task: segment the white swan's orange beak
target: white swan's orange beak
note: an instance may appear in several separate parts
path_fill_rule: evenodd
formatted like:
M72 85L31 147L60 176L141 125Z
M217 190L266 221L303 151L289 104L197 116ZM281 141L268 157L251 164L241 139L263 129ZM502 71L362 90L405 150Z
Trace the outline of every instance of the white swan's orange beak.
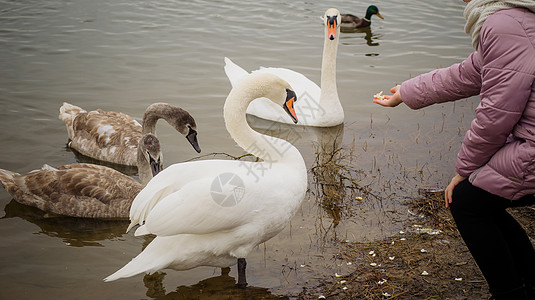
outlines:
M286 89L287 95L285 102L283 105L284 110L289 114L293 121L296 125L298 121L296 113L294 108L294 104L297 100L297 96L296 96L295 92L289 89Z
M334 40L336 38L337 28L337 17L339 16L328 16L327 24L328 28L328 37L330 40Z

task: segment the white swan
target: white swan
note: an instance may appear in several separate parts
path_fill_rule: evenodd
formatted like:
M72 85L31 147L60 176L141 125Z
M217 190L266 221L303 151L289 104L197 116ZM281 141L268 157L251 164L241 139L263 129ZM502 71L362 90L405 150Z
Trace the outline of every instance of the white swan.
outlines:
M121 269L104 280L110 281L143 273L151 273L166 268L185 270L201 266L228 267L235 264L238 258L238 286L246 286L245 258L254 247L278 234L289 222L299 208L307 188L307 170L300 152L287 141L261 134L251 129L246 120L246 106L256 98L265 97L282 106L296 120L293 104L295 96L288 83L274 75L265 73L248 75L232 89L225 102L224 115L227 130L240 147L261 158L263 162L252 162L221 160L210 160L189 162L172 165L153 178L135 199L130 212L131 223L127 231L137 224L144 224L136 230L136 236L151 233L157 236L139 255Z
M136 166L137 160L137 148L139 140L144 133L155 133L155 127L158 119L163 118L178 131L185 136L197 152L201 151L198 145L196 126L194 119L188 112L178 107L165 103L155 103L148 106L143 116L143 126L130 116L123 113L104 111L100 109L88 112L77 106L65 102L60 109L59 119L64 120L70 141L68 145L83 155L100 160L125 165Z
M296 103L295 110L300 119L299 125L322 127L329 127L341 124L344 120L344 112L338 96L336 81L336 60L340 28L340 14L336 8L330 8L325 13L323 18L325 26L325 34L321 74L321 88L315 83L300 73L284 68L261 68L251 73L271 73L276 75L287 81L294 89L299 99L299 103ZM259 99L252 102L246 113L265 119L285 123L292 123L291 118L283 113L271 102L266 99ZM225 73L234 87L248 72L232 62L229 58L225 57Z
M41 170L35 170L23 175L6 170L0 169L0 182L17 202L38 208L44 211L67 216L75 217L112 219L119 218L128 218L129 209L134 198L148 181L161 170L161 151L158 139L153 134L149 133L142 136L137 147L137 157L139 177L141 184L129 176L123 174L111 168L99 165L82 163L69 164L56 168L45 165Z

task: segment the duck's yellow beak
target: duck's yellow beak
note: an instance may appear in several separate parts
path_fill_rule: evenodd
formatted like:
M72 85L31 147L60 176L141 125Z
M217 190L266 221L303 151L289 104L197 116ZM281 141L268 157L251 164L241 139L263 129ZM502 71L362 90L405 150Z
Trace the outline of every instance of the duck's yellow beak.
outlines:
M382 15L378 12L376 13L378 14L376 14L379 18L384 19Z

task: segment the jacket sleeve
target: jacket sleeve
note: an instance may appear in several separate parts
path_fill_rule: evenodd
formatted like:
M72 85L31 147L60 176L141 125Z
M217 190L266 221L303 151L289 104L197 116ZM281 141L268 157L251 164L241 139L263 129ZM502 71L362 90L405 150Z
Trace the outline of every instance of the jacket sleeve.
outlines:
M475 118L465 136L459 153L457 157L456 170L458 174L466 177L488 162L491 157L505 144L508 137L521 117L528 101L534 76L522 69L531 58L525 55L533 55L533 50L531 44L522 27L517 21L507 15L499 14L487 18L480 32L480 44L478 49L480 53L482 66L481 71L482 84L480 93L481 101L476 110Z
M449 67L435 70L428 73L417 76L402 83L400 92L404 103L412 109L419 109L433 104L458 100L479 94L481 86L480 65L479 57L475 51L466 59L462 62Z

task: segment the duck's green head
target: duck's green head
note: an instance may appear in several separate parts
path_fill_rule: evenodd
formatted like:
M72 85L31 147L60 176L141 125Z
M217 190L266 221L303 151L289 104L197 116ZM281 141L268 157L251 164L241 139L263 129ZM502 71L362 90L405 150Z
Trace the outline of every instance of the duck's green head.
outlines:
M377 15L379 18L384 19L379 12L379 9L374 5L370 5L367 9L365 18L369 20L371 20L371 16L373 15Z

